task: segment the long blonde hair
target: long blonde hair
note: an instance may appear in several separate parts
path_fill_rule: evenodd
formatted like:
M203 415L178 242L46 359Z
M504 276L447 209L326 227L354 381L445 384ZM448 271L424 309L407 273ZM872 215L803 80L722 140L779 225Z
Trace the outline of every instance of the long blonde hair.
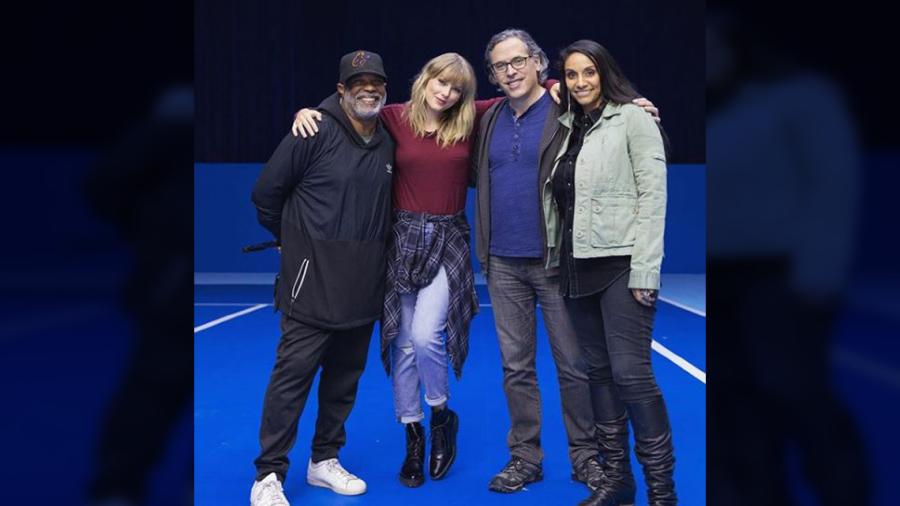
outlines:
M450 52L442 54L428 61L414 80L411 91L411 98L406 109L407 119L416 136L423 137L427 134L426 128L427 120L426 86L430 79L439 77L462 89L459 101L441 114L436 134L438 144L443 148L465 140L471 134L475 120L475 110L474 101L476 93L476 81L474 71L468 61L459 54Z

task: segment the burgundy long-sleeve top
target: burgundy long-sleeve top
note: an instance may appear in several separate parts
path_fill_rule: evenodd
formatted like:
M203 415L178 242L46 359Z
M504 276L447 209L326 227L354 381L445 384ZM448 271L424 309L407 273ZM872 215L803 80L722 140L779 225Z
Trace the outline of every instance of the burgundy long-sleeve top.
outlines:
M433 134L417 137L404 114L407 104L388 104L382 110L380 116L396 144L393 180L393 204L395 209L441 215L451 215L462 211L465 207L470 165L469 159L473 143L472 136L461 142L442 148ZM477 123L487 109L502 97L476 101L476 123L473 132L477 130Z

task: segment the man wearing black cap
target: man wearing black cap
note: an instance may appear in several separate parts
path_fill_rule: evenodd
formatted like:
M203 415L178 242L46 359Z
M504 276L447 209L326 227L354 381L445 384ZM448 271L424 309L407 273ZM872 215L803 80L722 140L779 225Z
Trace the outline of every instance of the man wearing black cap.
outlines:
M329 488L342 495L364 494L366 483L343 468L336 457L346 440L344 424L354 405L359 378L363 372L374 322L381 316L384 286L385 246L390 229L391 189L394 144L377 117L386 99L386 76L380 56L369 51L356 51L341 58L338 91L319 105L323 118L316 137L302 138L287 134L261 172L251 195L257 208L259 222L273 234L281 248L280 271L276 282L275 307L281 311L281 339L265 397L260 433L261 452L255 463L258 472L251 493L251 506L289 505L282 490L289 464L288 455L296 439L298 422L316 373L321 369L318 416L307 473L308 484Z

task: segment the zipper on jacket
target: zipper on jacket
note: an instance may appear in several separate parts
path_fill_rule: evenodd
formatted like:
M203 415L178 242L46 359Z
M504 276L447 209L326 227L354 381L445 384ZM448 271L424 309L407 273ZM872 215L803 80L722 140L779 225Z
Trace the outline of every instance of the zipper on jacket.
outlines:
M280 278L280 273L277 273L276 276L273 287L273 313L277 313L278 309L278 286Z
M305 258L301 263L291 290L291 307L288 315L291 317L294 303L303 285L306 275L308 269L309 259Z

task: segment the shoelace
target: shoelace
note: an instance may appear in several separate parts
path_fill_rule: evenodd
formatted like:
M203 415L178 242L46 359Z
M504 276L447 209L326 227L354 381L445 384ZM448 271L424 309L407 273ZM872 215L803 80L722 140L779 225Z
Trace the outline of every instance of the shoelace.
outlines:
M263 499L263 503L271 506L286 505L282 497L282 490L278 482L272 481L263 484L259 494Z
M347 482L358 478L344 469L336 459L329 461L327 465L328 469L333 472L336 473Z
M419 444L415 442L407 444L407 448L410 455L417 458L424 454L424 444Z
M445 430L440 429L436 430L432 430L431 435L433 448L435 448L439 450L443 450L447 445L447 435Z
M508 473L509 472L516 471L520 470L521 466L521 460L517 458L515 458L510 461L504 469L503 471Z

